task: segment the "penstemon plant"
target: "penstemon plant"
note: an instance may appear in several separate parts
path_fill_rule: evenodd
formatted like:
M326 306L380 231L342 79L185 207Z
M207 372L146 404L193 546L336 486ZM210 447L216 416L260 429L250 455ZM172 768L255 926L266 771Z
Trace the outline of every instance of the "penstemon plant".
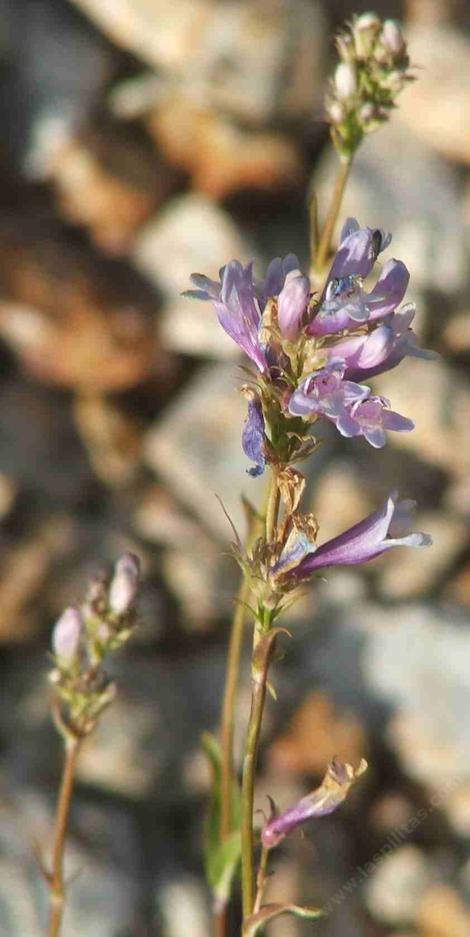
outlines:
M241 389L247 401L247 416L242 433L242 449L252 464L247 470L250 476L268 475L265 502L259 513L248 505L249 531L244 545L235 530L233 552L242 572L230 637L219 738L206 734L203 742L214 776L206 833L206 870L214 901L214 932L217 937L228 937L226 913L240 864L242 892L242 935L253 937L273 918L286 913L313 920L323 913L317 908L263 901L271 854L289 833L307 821L334 812L368 766L363 758L357 767L332 761L319 788L280 813L271 801L271 814L255 836L253 811L257 760L266 694L274 692L268 678L277 640L287 630L278 622L295 599L297 588L322 568L363 564L396 546L424 547L432 542L427 534L410 532L413 502L400 500L391 492L381 508L330 541L317 543L319 526L315 516L300 509L306 480L296 466L314 455L318 445L311 428L327 420L345 438L363 436L374 449L384 447L388 432L410 432L413 421L391 409L390 401L373 393L366 380L397 366L405 356L429 357L433 354L419 348L411 327L415 310L410 302L398 309L407 291L409 273L401 260L386 260L373 286L367 284L380 254L390 245L391 235L347 218L342 227L337 251L332 255L331 244L353 158L365 135L388 119L398 93L412 77L406 46L399 25L370 13L355 17L335 39L340 60L329 86L325 105L333 145L339 157L337 178L321 232L318 223L316 198L311 198L311 269L307 277L294 254L272 260L262 281L254 280L252 268L232 259L220 272L220 282L193 273L189 297L212 302L222 327L249 358L249 378ZM135 625L140 572L138 558L128 553L119 559L111 576L94 579L81 608L67 608L53 629L52 714L64 744L64 764L57 804L51 864L40 861L50 894L49 937L59 937L65 901L64 849L76 767L82 745L115 695L115 686L102 668L108 656L128 641ZM245 621L252 617L251 700L240 786L233 754L234 719Z
M80 609L72 607L66 609L57 621L52 634L53 667L49 673L49 679L53 689L52 710L55 725L64 742L64 760L61 783L57 803L51 863L49 868L41 857L42 870L49 889L49 937L58 937L61 930L65 900L64 863L65 840L77 762L84 741L93 730L102 714L115 697L116 686L106 675L103 664L110 653L122 647L131 636L136 620L136 602L139 588L140 568L137 557L129 553L120 557L110 577L98 576L91 582L84 602Z
M396 546L424 547L432 542L427 534L410 532L412 501L398 501L392 492L381 508L332 540L318 544L319 524L314 516L300 509L305 480L296 465L314 454L318 444L311 432L313 426L328 420L344 438L363 436L374 449L385 446L388 432L411 432L413 421L393 410L388 400L373 393L366 380L397 366L406 355L429 357L433 354L419 348L411 326L415 310L411 302L398 309L408 288L409 272L401 260L386 260L373 286L365 286L381 253L390 245L391 235L347 218L342 227L337 251L332 257L331 242L353 158L365 135L387 120L400 90L412 79L406 45L398 23L369 13L356 17L335 39L340 60L327 93L326 106L333 144L339 157L337 179L321 233L316 215L316 198L311 201L312 258L310 277L302 273L294 254L272 260L263 281L254 279L252 268L232 259L220 272L220 282L193 273L189 297L212 302L221 325L249 359L250 377L241 389L249 407L242 435L242 450L253 464L247 471L252 476L269 473L265 509L252 513L251 528L244 546L236 533L233 549L243 574L231 632L219 743L209 735L204 742L213 770L214 786L207 828L207 875L214 894L214 928L218 937L227 933L226 911L241 857L243 936L256 935L270 919L285 913L316 919L321 909L263 902L268 861L274 848L298 825L336 810L368 765L363 759L357 768L333 760L319 789L279 814L274 806L259 836L255 837L253 811L257 759L266 693L270 690L269 669L277 639L284 630L279 622L297 587L325 567L363 564ZM233 758L233 726L244 626L248 613L254 622L251 667L251 708L247 730L240 789Z

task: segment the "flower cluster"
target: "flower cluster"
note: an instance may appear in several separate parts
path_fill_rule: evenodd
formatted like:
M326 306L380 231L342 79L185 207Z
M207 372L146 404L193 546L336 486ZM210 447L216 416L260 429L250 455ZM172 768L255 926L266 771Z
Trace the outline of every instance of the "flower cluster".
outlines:
M123 554L116 564L111 577L98 577L91 582L86 599L81 608L70 607L65 610L55 624L52 635L52 645L54 665L49 677L57 695L59 706L56 712L56 721L63 734L71 733L76 736L86 735L93 729L97 719L103 710L114 699L115 687L106 676L101 665L106 655L122 646L129 638L135 622L140 573L139 560L132 554Z
M347 28L337 36L336 43L340 61L334 74L326 104L334 144L340 153L347 158L353 154L365 134L374 130L387 119L395 104L395 98L409 80L413 80L405 41L398 23L393 20L382 21L375 13L366 13L355 17Z
M309 434L311 426L318 421L329 421L343 437L363 437L373 448L384 447L388 432L409 432L414 428L411 419L394 411L386 398L374 394L366 380L397 366L406 355L433 357L433 353L419 349L412 325L415 309L410 302L398 309L405 295L410 277L402 261L391 258L382 265L377 280L367 286L378 257L389 245L392 237L381 230L362 227L352 217L343 225L339 246L320 296L313 294L309 278L301 272L295 255L270 262L264 281L254 279L252 266L233 261L221 270L219 283L197 274L191 278L196 288L186 295L214 303L220 323L256 367L256 380L242 388L248 400L248 413L242 436L243 451L255 463L249 474L260 475L268 462L276 471L278 479L290 473L292 484L296 484L292 465L310 453L316 442ZM383 508L332 542L315 547L316 522L297 513L288 500L284 503L289 516L281 538L264 560L264 581L293 585L323 566L363 563L395 545L422 546L430 541L424 534L409 534L409 501L397 506L395 496L391 495ZM406 535L396 533L398 512L406 522Z
M338 249L323 291L319 298L312 295L309 279L301 272L295 255L271 261L263 282L254 281L251 264L245 267L235 260L221 270L219 283L197 274L191 278L198 289L188 291L186 295L212 301L222 326L257 367L259 374L257 392L251 392L248 418L243 441L245 451L254 461L258 471L262 470L266 455L262 445L265 432L263 412L271 424L293 417L311 423L320 417L333 423L342 436L364 436L373 447L383 447L386 441L386 430L406 432L414 428L411 420L391 410L389 401L373 394L363 381L394 367L407 355L430 357L432 353L419 349L411 326L415 310L411 302L396 311L405 295L409 279L408 271L402 261L391 259L385 263L375 284L369 292L364 285L380 253L390 244L391 237L380 230L361 228L355 219L348 219L343 228ZM278 402L274 413L272 404L274 399ZM271 435L271 448L277 444Z

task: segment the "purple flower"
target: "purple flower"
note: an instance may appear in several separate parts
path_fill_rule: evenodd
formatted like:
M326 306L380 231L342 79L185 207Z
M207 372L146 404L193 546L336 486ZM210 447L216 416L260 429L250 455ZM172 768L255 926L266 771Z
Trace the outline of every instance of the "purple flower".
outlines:
M290 580L301 580L306 578L317 569L333 566L358 565L369 561L395 546L421 547L430 545L432 541L430 536L421 532L409 533L412 521L411 513L416 503L410 501L396 502L397 493L392 493L379 511L373 513L345 532L316 548L314 544L309 544L308 550L295 568L289 563L289 569L284 568L284 559L283 554L272 572L276 578L286 575Z
M340 235L339 246L328 276L328 282L335 280L340 280L351 276L364 278L369 275L379 254L388 246L391 240L391 236L378 229L374 230L370 228L361 228L356 219L348 218L344 224Z
M248 391L248 414L244 426L242 436L242 447L244 452L256 465L246 470L252 477L256 477L263 473L265 465L264 445L265 439L265 426L261 403L259 399L252 391Z
M293 342L299 336L302 326L303 318L308 305L310 293L310 280L297 269L289 272L286 277L284 285L278 297L278 324L282 336Z
M331 355L344 357L347 363L346 376L351 380L368 379L396 367L406 355L431 360L438 357L436 352L426 349L421 349L417 344L417 338L411 327L415 312L415 304L409 303L404 306L401 311L392 315L369 335L347 338L338 342L330 350Z
M344 360L334 358L324 368L305 378L291 396L288 407L290 413L295 416L307 417L314 414L323 416L337 424L347 413L347 407L366 398L370 392L368 387L348 381L342 380L346 369Z
M332 358L341 358L345 363L346 367L345 374L349 380L368 375L371 370L380 365L390 357L395 343L395 332L390 326L380 325L370 333L350 336L340 339L332 346L324 350Z
M299 262L297 256L293 254L289 254L284 258L279 257L272 260L269 265L267 270L265 279L258 284L256 289L261 308L263 310L269 298L274 298L279 296L284 286L287 277L291 272L295 271L299 272Z
M370 293L365 292L357 273L329 280L319 311L307 329L308 333L317 336L331 334L344 329L357 328L358 324L374 321L384 317L395 310L405 295L409 280L409 274L405 265L400 261L392 259L386 263L375 285Z
M185 291L184 296L213 302L220 323L224 329L254 363L261 373L266 373L269 369L265 348L261 341L262 312L269 298L278 296L281 292L288 274L294 270L298 270L299 263L296 256L292 254L283 259L277 258L270 262L265 280L258 284L253 281L252 263L244 267L235 259L220 270L220 284L200 274L192 274L191 279L197 289Z
M346 412L345 418L338 420L337 427L341 434L348 437L362 435L375 448L382 448L386 443L386 431L411 432L414 428L414 423L409 419L389 409L390 403L386 398L375 396L369 396L368 398L354 403Z
M347 763L343 764L333 760L329 765L321 785L311 793L301 799L297 804L278 815L273 816L263 828L261 836L264 847L270 849L277 846L287 834L308 820L328 815L338 808L345 799L352 785L367 770L367 762L363 758L357 770Z

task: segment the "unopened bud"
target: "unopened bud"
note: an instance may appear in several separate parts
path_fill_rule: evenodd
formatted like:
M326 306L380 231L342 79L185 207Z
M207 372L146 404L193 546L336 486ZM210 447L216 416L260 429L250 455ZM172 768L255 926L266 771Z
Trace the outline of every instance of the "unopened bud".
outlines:
M344 121L346 114L345 107L337 101L331 101L327 106L327 112L330 119L331 123L339 125Z
M377 109L372 103L368 102L361 107L359 111L359 118L362 123L367 123L372 120L377 119Z
M134 554L128 553L120 557L115 566L114 574L110 584L109 595L109 606L112 612L117 615L122 615L129 612L137 596L139 584L140 568L140 564L138 559Z
M288 273L284 286L278 298L278 323L282 336L293 342L299 335L302 325L302 320L306 310L310 293L310 282L308 278L296 270Z
M372 13L365 13L358 17L354 23L353 30L354 41L357 57L361 60L367 59L371 54L374 45L381 27L381 22L378 16Z
M59 660L65 665L69 666L77 656L83 627L83 620L78 610L72 607L68 607L61 615L54 627L52 635L52 645L54 653Z
M372 12L366 12L359 15L356 20L354 25L356 29L363 30L379 30L381 23L380 19L378 15Z
M351 36L345 33L341 33L336 38L336 45L339 57L345 62L352 62L355 58L355 54L354 43Z
M338 98L345 101L349 99L355 94L357 86L355 66L349 62L343 62L338 65L335 72L334 82Z
M403 52L405 45L405 41L399 23L392 19L384 20L381 36L381 42L393 56L398 56Z

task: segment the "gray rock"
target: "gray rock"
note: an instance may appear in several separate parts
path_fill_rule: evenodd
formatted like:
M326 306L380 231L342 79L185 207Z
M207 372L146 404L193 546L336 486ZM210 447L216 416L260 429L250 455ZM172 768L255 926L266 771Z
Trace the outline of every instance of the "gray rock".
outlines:
M440 292L451 292L464 288L466 273L462 185L455 170L392 117L391 122L367 138L355 159L342 207L338 230L346 216L355 216L363 224L385 229L393 234L392 246L381 259L394 256L404 261L411 272L411 281L415 289L434 289ZM321 206L327 205L331 194L331 188L338 165L337 155L329 151L315 176Z
M395 709L389 728L390 740L396 750L405 769L410 776L434 789L445 790L445 786L468 781L470 774L470 725L468 719L470 704L470 622L423 605L407 605L390 611L364 608L360 619L367 630L367 639L363 653L363 672L367 685Z
M218 279L218 270L230 260L235 258L245 262L253 258L253 254L238 228L225 211L200 194L188 194L172 200L166 209L141 230L135 241L133 257L135 266L167 293L167 301L160 320L161 337L166 346L182 353L211 357L237 359L237 347L219 325L211 304L185 298L179 294L190 287L190 274L196 272Z
M263 478L251 479L246 474L249 463L242 451L240 437L246 413L246 403L236 389L236 373L233 367L221 364L205 366L185 387L178 398L167 410L165 416L150 431L146 439L144 455L148 464L167 484L170 490L185 504L224 542L234 537L217 497L221 500L242 536L244 529L244 512L240 501L242 490L253 503L259 503L264 484Z
M397 924L408 924L413 922L417 914L420 898L431 883L432 875L425 857L416 846L406 845L388 854L378 863L366 888L366 900L368 908L374 916L390 925Z

